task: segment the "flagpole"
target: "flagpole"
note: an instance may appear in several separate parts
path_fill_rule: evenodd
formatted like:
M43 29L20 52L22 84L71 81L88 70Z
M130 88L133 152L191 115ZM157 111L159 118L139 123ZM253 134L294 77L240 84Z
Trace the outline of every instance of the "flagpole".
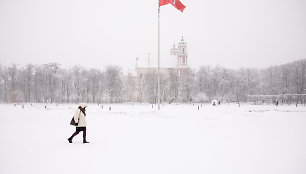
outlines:
M160 8L158 3L158 110L160 110Z

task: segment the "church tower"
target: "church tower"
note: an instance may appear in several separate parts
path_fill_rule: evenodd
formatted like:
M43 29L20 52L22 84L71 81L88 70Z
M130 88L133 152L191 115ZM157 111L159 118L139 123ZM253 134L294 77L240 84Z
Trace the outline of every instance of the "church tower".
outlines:
M187 48L187 44L184 40L182 35L182 37L181 42L178 43L177 56L177 65L178 69L180 67L188 67L188 63Z

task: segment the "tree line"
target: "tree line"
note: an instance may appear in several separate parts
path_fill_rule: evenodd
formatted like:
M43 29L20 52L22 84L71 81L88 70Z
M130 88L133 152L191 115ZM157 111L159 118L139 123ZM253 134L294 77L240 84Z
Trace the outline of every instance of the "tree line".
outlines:
M157 103L157 73L148 73L141 77L130 73L124 74L121 67L117 66L108 66L103 70L93 68L89 69L84 68L78 65L68 69L63 67L58 63L48 63L50 64L36 65L30 64L23 66L19 66L15 64L8 66L0 65L0 101L7 103L25 102L72 103L84 102L101 103L142 102ZM291 94L306 94L306 59L262 69L251 68L229 69L219 66L215 67L203 66L197 70L187 69L180 74L173 72L161 75L161 102L206 102L215 99L232 102L243 102L247 101L249 95L268 95Z

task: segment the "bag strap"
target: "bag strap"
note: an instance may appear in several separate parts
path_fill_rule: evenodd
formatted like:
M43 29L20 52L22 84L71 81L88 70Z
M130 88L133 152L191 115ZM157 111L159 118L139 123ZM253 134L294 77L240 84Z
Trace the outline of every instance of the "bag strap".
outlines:
M85 109L86 108L83 108L80 106L77 108L81 110L80 111L85 115L83 116L86 116Z

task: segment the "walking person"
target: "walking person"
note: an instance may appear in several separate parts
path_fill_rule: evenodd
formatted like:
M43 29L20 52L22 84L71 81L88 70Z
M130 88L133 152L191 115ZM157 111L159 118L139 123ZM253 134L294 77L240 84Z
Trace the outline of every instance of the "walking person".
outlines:
M70 138L68 138L69 143L73 143L72 142L73 137L77 135L82 131L83 131L83 143L89 143L86 139L86 115L85 111L86 111L87 104L83 103L82 103L75 112L74 117L73 117L75 122L76 130L72 135Z

